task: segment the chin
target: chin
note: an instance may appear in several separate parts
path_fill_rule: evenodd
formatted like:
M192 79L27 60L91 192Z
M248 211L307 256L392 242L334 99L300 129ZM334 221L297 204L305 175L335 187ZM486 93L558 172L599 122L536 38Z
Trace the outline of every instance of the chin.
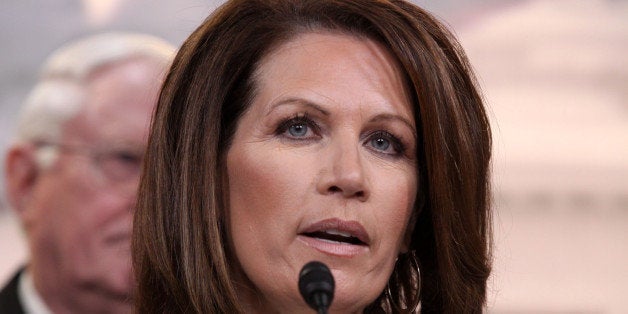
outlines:
M342 285L342 279L339 275L336 280L336 289L334 299L332 303L331 310L332 312L345 313L362 313L364 309L373 303L380 295L384 289L386 283L381 284L375 283L367 287L363 286L358 287Z

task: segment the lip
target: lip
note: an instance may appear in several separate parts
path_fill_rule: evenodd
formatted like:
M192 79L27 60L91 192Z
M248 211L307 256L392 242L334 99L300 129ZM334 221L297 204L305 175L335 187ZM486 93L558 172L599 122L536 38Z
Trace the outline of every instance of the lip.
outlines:
M331 218L315 222L307 226L298 233L298 239L302 241L307 245L329 255L349 257L354 256L368 249L371 241L369 236L364 227L358 221L348 221L336 218ZM343 242L336 242L310 236L308 234L325 231L328 230L335 230L335 231L348 234L357 239L363 243L358 244L354 244Z

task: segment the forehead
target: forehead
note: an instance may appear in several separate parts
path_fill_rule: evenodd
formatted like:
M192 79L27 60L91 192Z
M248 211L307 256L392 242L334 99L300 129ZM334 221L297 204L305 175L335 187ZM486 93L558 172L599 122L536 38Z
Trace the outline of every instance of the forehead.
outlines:
M280 45L262 59L255 76L258 89L258 96L263 104L273 102L273 98L280 98L294 92L317 102L344 105L339 107L348 108L350 104L370 105L365 107L382 109L397 113L401 111L408 120L412 120L412 104L407 81L400 65L384 45L365 37L331 32L311 32L302 34Z
M261 61L258 71L262 73L272 67L289 63L299 63L306 66L310 66L328 74L329 69L320 67L326 64L337 64L343 62L345 67L367 71L371 74L375 71L394 77L399 76L401 68L396 60L384 45L365 36L323 30L302 33L295 36L271 50ZM299 68L289 68L290 72L298 73ZM308 67L308 71L313 70Z
M91 75L84 87L84 105L78 115L67 123L68 137L78 137L78 140L94 142L101 144L115 144L115 142L128 142L134 144L144 143L151 114L157 99L158 91L165 68L158 62L147 59L133 59L101 68Z

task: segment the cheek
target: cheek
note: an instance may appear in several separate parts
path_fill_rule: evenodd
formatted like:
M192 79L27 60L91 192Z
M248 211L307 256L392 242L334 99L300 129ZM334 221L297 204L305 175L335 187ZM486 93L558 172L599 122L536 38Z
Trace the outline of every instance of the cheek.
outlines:
M62 173L56 173L48 178L40 192L42 196L39 208L42 213L41 224L47 224L50 232L62 237L69 247L77 247L81 245L90 247L94 246L111 232L130 229L132 219L131 208L134 203L133 199L124 195L114 188L103 185L98 185L95 177L89 175L91 170L86 167L76 167Z
M285 191L279 176L281 173L278 169L278 165L271 159L267 160L261 156L255 159L255 155L248 152L240 150L241 151L231 152L227 163L229 187L229 194L230 216L234 218L242 216L259 216L263 218L271 213L262 213L266 210L272 210L274 207L272 203L279 201L277 196L282 194Z
M391 247L399 247L402 243L407 232L411 226L409 226L410 219L413 213L417 190L417 180L415 176L409 175L415 173L413 169L411 169L381 177L391 179L381 182L381 190L380 195L382 195L381 204L381 208L387 208L387 210L378 211L377 221L386 221L386 224L382 224L385 234L391 235L390 242L395 241L396 246Z
M303 197L304 186L301 180L303 173L295 172L291 158L280 151L269 149L262 145L253 145L245 149L241 147L232 147L227 156L227 166L229 193L229 210L228 221L230 242L237 261L246 276L257 287L271 287L279 278L269 278L269 269L281 266L284 257L296 232L299 210Z
M83 226L85 222L81 213L88 210L79 211L72 189L67 189L72 186L66 176L58 175L56 177L50 176L42 177L34 193L35 197L28 210L28 216L26 220L31 249L46 260L60 263L64 260L73 261L80 257L77 253L87 240L81 236ZM87 207L88 204L81 204Z
M296 199L295 182L296 175L289 170L280 154L274 154L262 149L251 150L232 148L227 159L227 167L229 182L229 213L231 236L237 251L239 245L249 245L257 241L281 235L282 230L286 228L290 213Z

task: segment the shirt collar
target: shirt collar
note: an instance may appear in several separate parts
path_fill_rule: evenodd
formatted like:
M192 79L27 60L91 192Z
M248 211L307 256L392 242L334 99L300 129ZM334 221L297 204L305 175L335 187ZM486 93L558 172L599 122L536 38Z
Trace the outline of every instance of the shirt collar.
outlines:
M52 313L46 305L41 297L35 288L32 276L27 268L20 276L18 286L18 296L26 314L50 314Z

